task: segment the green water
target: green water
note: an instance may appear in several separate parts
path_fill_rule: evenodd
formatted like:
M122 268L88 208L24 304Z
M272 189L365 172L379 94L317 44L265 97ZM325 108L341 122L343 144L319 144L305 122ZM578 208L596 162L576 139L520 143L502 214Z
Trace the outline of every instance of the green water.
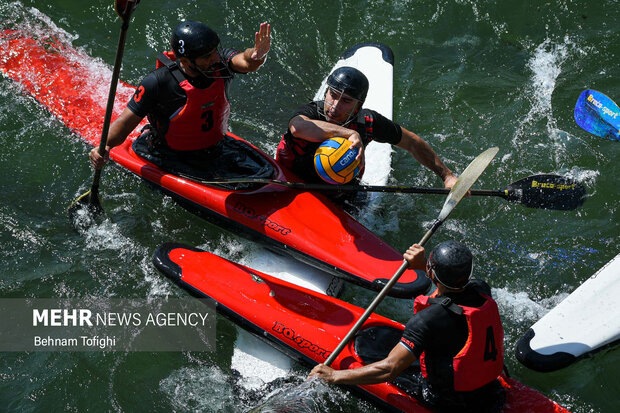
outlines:
M620 145L588 135L575 124L572 113L578 94L585 88L597 89L620 103L620 4L616 1L583 2L465 1L227 1L211 2L146 0L140 3L131 24L121 78L134 85L152 68L155 53L167 47L169 33L179 19L190 18L206 21L218 32L225 46L247 48L261 20L273 25L273 46L266 65L256 74L238 77L232 84L231 130L273 154L293 108L313 96L321 81L343 50L360 41L379 41L392 47L396 60L394 75L394 119L426 139L454 171L461 171L479 152L496 145L501 152L480 180L480 187L498 189L530 174L544 172L571 175L585 184L590 197L580 210L565 212L528 209L496 199L471 199L462 203L430 243L455 238L465 240L477 256L476 274L488 280L497 296L506 331L506 363L514 377L577 412L614 412L620 410L620 351L611 349L553 374L532 373L513 358L513 343L540 317L620 251L619 167ZM68 203L88 187L92 174L87 161L87 146L9 80L0 77L0 222L1 260L0 297L144 297L185 294L156 271L150 262L154 248L166 241L184 241L240 262L263 254L261 248L198 219L118 167L107 168L102 185L106 220L85 233L75 233L64 213ZM217 324L217 350L209 353L3 353L0 357L0 411L241 411L256 404L269 390L247 391L239 386L229 364L239 329L222 317ZM72 39L73 45L112 65L119 26L110 2L81 2L64 0L0 2L0 14L3 28L36 25ZM444 202L436 196L384 195L376 214L363 222L401 251L420 238ZM390 182L399 185L438 186L439 180L400 150L393 155ZM343 390L331 389L319 399L320 410L349 412L375 409ZM379 311L401 321L407 320L411 303L388 298ZM368 305L373 294L348 286L343 298L362 306ZM294 374L304 376L308 370L298 365Z

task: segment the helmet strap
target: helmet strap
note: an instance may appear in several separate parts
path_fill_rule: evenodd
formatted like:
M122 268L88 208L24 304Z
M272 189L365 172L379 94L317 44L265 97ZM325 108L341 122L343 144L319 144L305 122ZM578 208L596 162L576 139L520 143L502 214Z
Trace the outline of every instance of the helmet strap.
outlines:
M358 99L351 98L357 102L354 108L349 112L345 121L337 124L344 127L345 127L352 122L361 108L362 104ZM323 112L322 114L324 118L328 121L330 120L325 112L324 107L327 103L327 95L330 89L334 91L339 94L337 101L346 93L342 90L339 90L328 86L325 93L323 104L319 110L319 112Z
M471 279L471 274L466 284L459 288L451 286L448 285L441 281L441 280L437 275L433 269L434 278L432 278L432 280L437 282L450 291L463 291L468 284L469 284L469 280ZM473 267L472 269L472 274L473 272Z
M204 77L210 79L228 79L233 77L232 73L226 69L224 76L222 73L226 67L226 65L222 59L219 46L217 46L216 51L218 58L219 62L213 65L221 65L221 68L213 70L202 70L197 64L195 58L189 59L191 65L190 69L198 73Z

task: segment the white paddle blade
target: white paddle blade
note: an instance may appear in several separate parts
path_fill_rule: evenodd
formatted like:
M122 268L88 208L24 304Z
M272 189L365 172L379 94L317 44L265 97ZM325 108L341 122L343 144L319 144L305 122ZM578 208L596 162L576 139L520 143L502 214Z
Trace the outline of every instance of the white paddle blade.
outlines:
M460 202L487 167L499 151L499 147L493 147L488 149L473 160L462 173L450 192L439 215L438 220L445 220L456 206Z

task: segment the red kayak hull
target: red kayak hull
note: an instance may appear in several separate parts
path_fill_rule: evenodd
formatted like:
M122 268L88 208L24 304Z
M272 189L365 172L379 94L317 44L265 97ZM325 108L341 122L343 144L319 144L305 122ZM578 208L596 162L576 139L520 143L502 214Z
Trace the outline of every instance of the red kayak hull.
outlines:
M110 157L116 163L151 183L189 209L225 228L276 249L323 270L367 288L380 290L402 264L402 255L321 194L290 189L275 185L265 185L256 190L232 191L218 186L206 185L170 174L136 155L131 148L132 141L138 134L139 126L125 142L111 151ZM23 33L7 30L0 32L0 44L3 50L11 51L0 56L0 72L17 82L31 95L80 137L92 145L98 145L100 129L103 122L110 78L104 64L90 57L81 51L53 39L34 39ZM407 270L392 291L392 296L409 298L425 292L431 285L422 272ZM118 86L112 121L118 116L133 94L134 88L122 82ZM295 175L279 166L272 158L254 146L238 137L229 135L244 142L270 162L276 171L274 178L285 181L300 181Z
M310 366L323 362L364 312L364 309L323 294L298 286L224 259L213 254L180 244L163 244L155 253L153 261L156 267L176 283L198 297L214 299L217 310L245 329L274 344L286 354ZM500 380L508 392L504 412L567 412L567 410L538 392L512 379L501 376ZM353 386L355 390L379 405L390 410L410 412L428 412L414 398L389 382L375 385ZM357 352L352 340L331 364L334 369L349 369L363 366L364 362ZM373 313L359 331L372 327L385 326L403 331L405 325Z

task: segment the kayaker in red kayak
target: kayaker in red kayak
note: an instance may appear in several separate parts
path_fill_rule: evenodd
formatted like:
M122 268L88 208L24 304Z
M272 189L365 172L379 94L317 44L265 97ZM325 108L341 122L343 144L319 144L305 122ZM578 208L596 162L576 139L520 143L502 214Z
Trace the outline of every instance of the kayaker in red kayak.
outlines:
M108 158L107 153L110 149L122 143L144 117L148 116L149 128L134 144L135 152L155 163L160 163L171 158L178 162L185 163L200 169L220 155L218 144L223 141L228 128L230 109L228 94L229 83L236 73L246 73L256 71L265 62L270 46L270 25L263 22L255 36L255 46L242 52L227 48L222 49L217 33L201 22L187 21L178 25L171 38L172 51L159 56L158 68L144 78L127 106L116 121L110 127L105 156L101 156L97 148L90 151L90 161L94 168L101 168Z
M470 250L461 243L450 241L438 245L431 253L429 259L425 261L424 248L416 244L412 245L404 255L412 268L425 270L438 289L430 296L418 296L414 302L414 314L407 324L400 341L391 351L385 359L360 368L348 370L335 370L322 364L316 366L309 375L319 377L333 384L365 385L392 381L432 409L440 411L479 412L500 412L505 398L504 390L497 379L503 368L503 330L497 306L491 295L490 287L482 280L471 279L473 262ZM414 381L403 381L396 378L416 360L420 360L421 371L414 377Z
M457 179L450 169L442 162L427 142L417 135L373 110L361 109L369 88L369 81L362 72L352 67L343 66L333 71L328 78L327 83L328 87L323 101L313 101L298 108L289 122L288 129L278 146L276 160L293 171L307 182L318 183L323 182L317 174L313 165L314 152L324 140L337 136L347 138L353 147L361 148L358 157L363 161L363 148L371 141L390 143L408 151L419 162L437 174L443 180L445 188L451 188ZM358 183L354 180L350 183Z

